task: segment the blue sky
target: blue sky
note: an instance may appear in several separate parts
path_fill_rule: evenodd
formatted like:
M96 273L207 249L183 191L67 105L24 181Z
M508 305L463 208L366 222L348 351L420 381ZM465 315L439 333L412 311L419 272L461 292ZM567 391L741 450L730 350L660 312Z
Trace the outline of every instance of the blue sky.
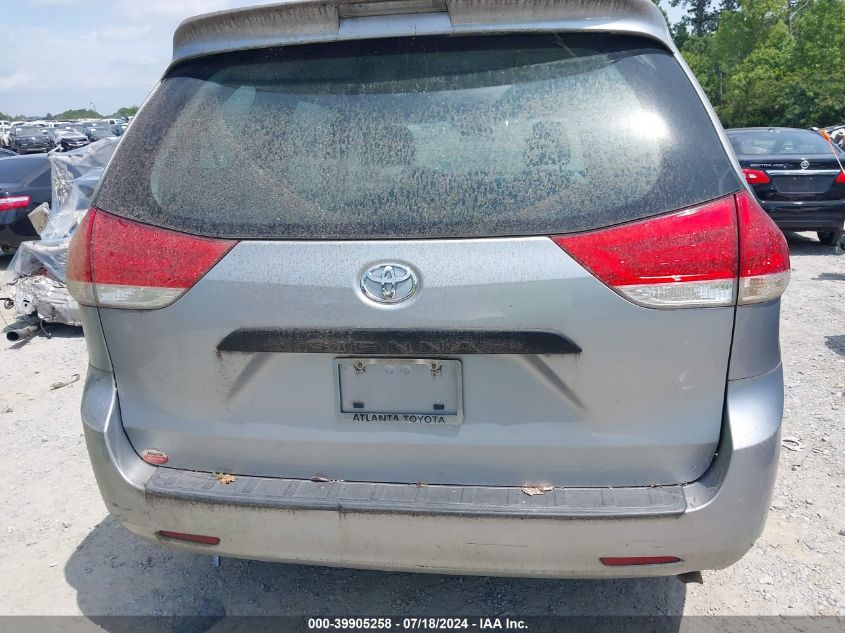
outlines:
M0 113L39 115L95 105L100 114L108 114L123 106L140 105L162 73L170 58L172 33L181 20L196 14L236 7L270 3L274 0L3 0L3 42L0 46ZM677 19L680 10L669 9L671 19Z

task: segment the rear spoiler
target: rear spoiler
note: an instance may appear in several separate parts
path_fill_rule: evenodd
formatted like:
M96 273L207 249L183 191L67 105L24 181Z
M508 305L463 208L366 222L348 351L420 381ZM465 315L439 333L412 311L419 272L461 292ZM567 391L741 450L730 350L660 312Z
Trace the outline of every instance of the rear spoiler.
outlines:
M432 34L463 34L502 31L586 31L613 32L646 36L672 48L671 36L661 10L650 0L366 0L362 2L347 0L289 0L278 4L215 12L186 19L177 29L174 35L171 69L177 63L195 57L238 50L314 42Z

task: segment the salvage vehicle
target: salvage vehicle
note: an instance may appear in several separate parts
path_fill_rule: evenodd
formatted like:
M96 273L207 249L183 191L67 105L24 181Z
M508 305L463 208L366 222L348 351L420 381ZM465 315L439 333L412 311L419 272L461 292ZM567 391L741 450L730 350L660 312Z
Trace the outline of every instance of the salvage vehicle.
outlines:
M125 528L150 541L212 555L379 569L522 576L589 577L672 575L728 566L745 554L764 527L778 460L783 384L778 337L780 297L790 279L787 242L746 185L717 117L677 51L660 10L650 0L382 1L305 0L204 15L186 21L176 30L172 63L122 138L69 249L68 288L80 304L90 359L81 412L89 454L106 507Z
M37 239L38 234L27 215L43 202L50 202L52 196L50 163L46 154L28 156L13 156L0 159L0 252L7 254L15 251L22 241Z
M61 127L51 128L47 133L54 148L59 148L65 152L85 146L90 142L85 134L72 127Z
M791 231L815 231L821 244L836 245L845 230L845 172L843 168L845 152L814 131L791 128L740 128L727 130L728 137L735 151L747 181L752 187L763 208L781 229Z
M15 126L11 128L9 136L9 147L19 154L23 154L49 151L52 147L49 139L43 130L38 127L25 125L27 126Z

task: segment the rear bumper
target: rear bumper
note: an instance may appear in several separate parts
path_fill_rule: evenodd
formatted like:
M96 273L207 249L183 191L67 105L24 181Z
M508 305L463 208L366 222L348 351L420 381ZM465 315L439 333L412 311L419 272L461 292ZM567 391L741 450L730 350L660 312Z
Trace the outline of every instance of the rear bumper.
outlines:
M832 201L763 201L762 206L779 227L787 230L836 231L845 229L845 201L839 200Z
M517 489L352 483L322 483L242 477L226 487L209 475L150 466L137 457L123 431L112 373L90 368L81 411L88 449L99 486L109 512L139 537L199 552L243 558L350 567L425 572L547 577L625 577L675 574L729 566L747 551L764 527L777 465L783 393L781 366L769 374L729 382L721 447L704 477L687 485L640 489L558 490L539 497L529 497ZM603 567L600 556L678 556L682 562L656 566ZM157 537L158 529L216 536L221 540L217 546L186 544Z
M0 217L0 245L5 246L15 247L19 246L22 242L35 239L39 237L28 216L29 209L22 209L1 214L5 217Z

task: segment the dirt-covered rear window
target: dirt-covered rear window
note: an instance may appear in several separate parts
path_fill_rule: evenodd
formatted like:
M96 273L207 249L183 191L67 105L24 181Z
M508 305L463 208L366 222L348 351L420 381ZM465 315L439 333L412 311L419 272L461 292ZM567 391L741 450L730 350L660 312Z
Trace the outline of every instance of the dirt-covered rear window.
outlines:
M126 217L192 233L239 238L341 239L496 236L564 233L610 225L696 204L735 190L740 186L701 102L673 56L653 42L625 36L573 34L502 34L485 36L437 36L300 45L208 57L179 66L168 75L131 126L102 182L96 205Z

